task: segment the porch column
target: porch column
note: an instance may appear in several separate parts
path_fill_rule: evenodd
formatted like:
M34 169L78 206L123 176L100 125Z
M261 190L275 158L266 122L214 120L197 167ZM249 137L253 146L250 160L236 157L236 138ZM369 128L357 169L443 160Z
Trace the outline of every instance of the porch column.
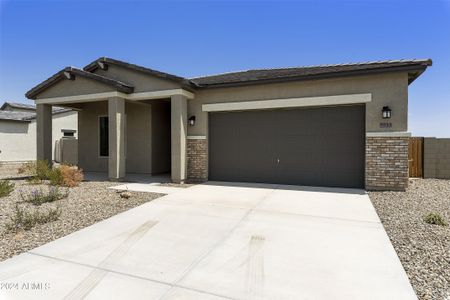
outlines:
M126 165L125 150L125 99L118 97L114 97L109 99L108 100L108 109L109 131L109 154L108 169L109 179L113 181L121 181L125 176Z
M183 182L186 178L186 147L187 125L187 97L180 95L175 95L171 97L171 177L173 182L178 183Z
M52 162L52 105L46 104L36 104L36 111L37 115L36 118L37 156L37 160L46 160L50 165Z

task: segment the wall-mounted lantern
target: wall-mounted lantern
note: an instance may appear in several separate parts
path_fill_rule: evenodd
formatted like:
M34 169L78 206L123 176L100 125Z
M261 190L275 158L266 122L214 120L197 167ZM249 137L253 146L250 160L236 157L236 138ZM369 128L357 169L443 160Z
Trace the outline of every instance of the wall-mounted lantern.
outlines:
M391 114L392 110L387 106L384 106L382 109L382 117L383 119L387 119L391 118Z
M192 116L188 119L188 123L190 126L194 126L195 125L196 117L194 116Z

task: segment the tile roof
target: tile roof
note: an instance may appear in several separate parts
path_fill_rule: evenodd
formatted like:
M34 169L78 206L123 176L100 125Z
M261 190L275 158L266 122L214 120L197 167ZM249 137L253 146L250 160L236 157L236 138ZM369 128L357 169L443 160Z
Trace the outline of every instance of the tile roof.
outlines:
M0 111L2 111L8 106L13 107L11 108L26 109L36 111L36 106L32 104L28 104L12 102L4 102L4 104L0 107ZM52 109L52 113L59 113L69 111L72 109L55 106L53 106Z
M395 60L354 63L330 65L307 66L301 67L278 68L266 69L256 69L226 73L214 75L191 78L190 80L201 87L205 87L217 85L221 85L256 82L279 79L283 80L309 78L307 79L350 75L357 74L394 71L402 69L407 70L424 69L432 64L431 59L414 59L410 60ZM410 83L421 74L412 75Z
M37 115L33 112L27 112L7 111L0 111L0 120L9 120L14 121L29 122L29 121L27 118Z
M125 62L105 57L101 57L87 65L83 70L72 67L67 67L33 88L25 94L28 99L34 99L41 92L53 84L62 79L69 73L77 76L81 76L111 85L119 91L127 93L133 93L134 87L126 83L110 78L93 73L91 73L99 67L101 63L110 64L114 64L162 78L178 82L183 87L198 89L214 87L245 85L258 83L281 82L296 80L321 79L326 78L372 74L403 71L408 73L408 82L410 83L422 74L428 66L432 65L431 59L390 60L342 64L280 68L260 69L255 69L190 78L185 78Z
M106 57L102 57L86 65L83 70L90 72L95 71L99 66L99 62L101 62L113 64L127 68L145 73L165 79L171 80L182 84L183 85L190 85L191 83L186 78L152 69L138 65L118 60Z
M7 106L9 106L13 108L25 109L34 110L36 109L35 105L29 104L18 103L10 102L4 102L4 103L0 108L0 110L4 110Z
M0 109L0 120L26 121L29 121L37 117L35 112L36 108L34 105L30 105L19 103L5 102ZM67 112L72 111L72 109L54 106L52 109L52 114L58 114ZM29 109L29 112L19 111L11 111L3 110L7 107L5 106L9 106L14 108Z

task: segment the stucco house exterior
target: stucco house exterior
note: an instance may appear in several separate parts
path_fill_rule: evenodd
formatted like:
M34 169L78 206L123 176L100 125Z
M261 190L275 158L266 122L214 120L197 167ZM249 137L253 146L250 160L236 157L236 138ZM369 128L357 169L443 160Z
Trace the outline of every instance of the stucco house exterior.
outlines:
M408 86L432 64L431 60L403 60L274 69L249 70L188 79L129 63L103 57L90 63L82 69L68 67L58 72L26 93L27 98L34 100L37 107L37 157L42 160L51 158L51 108L55 105L78 110L79 166L87 171L108 172L110 180L121 180L129 173L155 174L170 172L173 182L211 180L344 187L391 190L404 190L408 182Z
M0 108L0 163L18 163L35 160L37 155L36 146L36 106L27 104L8 102L4 102ZM58 107L53 107L52 111L51 154L53 160L55 156L55 142L63 137L77 137L77 123L78 121L77 112L70 109Z

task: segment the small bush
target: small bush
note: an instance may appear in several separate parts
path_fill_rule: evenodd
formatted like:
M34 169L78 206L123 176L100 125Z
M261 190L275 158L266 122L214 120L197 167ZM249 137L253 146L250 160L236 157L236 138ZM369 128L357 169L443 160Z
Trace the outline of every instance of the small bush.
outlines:
M82 170L77 168L78 167L74 167L67 165L61 165L61 167L59 168L61 176L62 176L63 185L67 187L74 187L79 185L79 184L83 179L83 174Z
M52 202L65 198L68 196L68 190L67 190L63 192L57 187L50 187L47 193L46 193L41 189L36 189L32 191L32 192L28 194L24 194L22 193L20 194L23 201L24 202L30 203L37 206L41 205L45 203Z
M8 196L14 189L14 183L12 183L8 180L0 180L0 198Z
M63 186L64 184L64 178L63 178L61 170L58 168L54 168L56 169L49 170L48 175L48 179L50 180L50 184L56 186Z
M6 224L7 230L12 231L16 231L21 229L25 230L29 230L35 226L39 224L43 224L57 220L58 220L61 214L61 210L60 207L52 208L44 212L42 212L36 209L32 210L28 210L16 204L14 213L10 217L10 222Z
M426 223L434 225L447 226L448 224L444 219L442 216L437 213L428 213L424 218L424 220Z
M23 174L29 176L28 182L35 184L39 184L42 180L46 180L49 179L49 174L52 170L49 164L46 160L36 160L38 161L28 162L23 164L18 170L18 174Z

